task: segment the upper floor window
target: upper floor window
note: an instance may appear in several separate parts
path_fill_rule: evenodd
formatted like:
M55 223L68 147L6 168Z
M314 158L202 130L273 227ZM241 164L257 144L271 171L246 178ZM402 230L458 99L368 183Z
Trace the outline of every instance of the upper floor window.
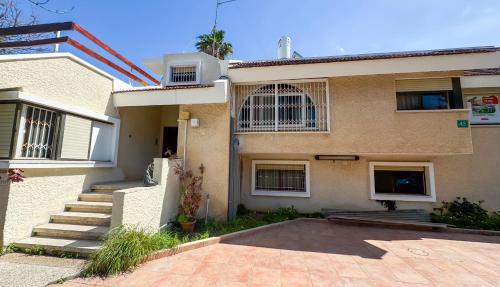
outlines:
M326 82L304 82L302 83L281 83L261 85L237 85L235 88L235 93L238 111L238 131L243 132L276 131L286 132L303 131L328 131L328 100L326 90Z
M445 78L429 78L425 79L416 79L396 80L396 92L397 110L428 110L451 109L458 109L463 108L463 103L459 79Z
M174 66L170 67L170 82L175 83L184 83L197 82L197 67L194 65L190 66Z

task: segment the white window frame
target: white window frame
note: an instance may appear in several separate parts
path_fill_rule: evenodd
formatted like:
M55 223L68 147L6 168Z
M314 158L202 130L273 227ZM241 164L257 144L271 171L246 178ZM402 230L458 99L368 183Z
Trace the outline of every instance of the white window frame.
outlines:
M434 166L432 162L369 162L370 191L370 200L382 200L403 201L426 202L436 202L435 175L434 170ZM426 195L417 195L379 194L375 193L375 178L374 174L376 166L395 167L424 167L426 174L426 185L430 194Z
M201 61L176 61L172 62L167 62L166 69L166 76L165 83L169 85L187 85L200 84L201 82ZM191 66L195 66L196 74L196 81L184 82L171 82L171 76L172 68L175 67L193 67Z
M252 160L252 176L251 178L252 182L251 191L251 195L260 196L266 196L289 197L299 197L306 198L310 197L310 165L309 161L303 161L281 160ZM256 164L277 164L300 165L305 165L305 192L301 193L297 192L273 191L256 190L255 182L256 174Z

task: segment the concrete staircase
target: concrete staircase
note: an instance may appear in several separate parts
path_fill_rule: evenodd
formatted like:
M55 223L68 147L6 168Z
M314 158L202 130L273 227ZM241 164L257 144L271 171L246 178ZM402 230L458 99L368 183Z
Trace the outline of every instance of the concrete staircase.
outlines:
M67 203L63 212L51 214L49 223L40 225L33 228L32 237L17 241L13 244L20 248L24 248L41 247L50 252L66 252L77 253L81 256L87 256L101 246L103 237L109 232L111 220L113 193L115 189L113 185L95 185L90 192L80 194L78 200L79 201Z
M390 220L407 222L411 222L430 223L431 219L430 215L427 211L423 210L415 209L410 210L380 211L355 211L332 209L323 209L322 212L325 217L335 216L339 217L354 218L373 219Z

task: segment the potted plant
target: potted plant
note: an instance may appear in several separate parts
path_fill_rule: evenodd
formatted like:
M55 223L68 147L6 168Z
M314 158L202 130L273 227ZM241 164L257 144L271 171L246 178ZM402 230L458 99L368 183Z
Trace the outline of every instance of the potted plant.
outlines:
M202 163L199 168L200 175L195 176L192 171L186 169L178 163L175 168L175 172L180 181L180 213L177 218L177 220L181 226L182 230L185 232L193 232L196 222L196 217L201 204L202 194L201 196L204 168Z

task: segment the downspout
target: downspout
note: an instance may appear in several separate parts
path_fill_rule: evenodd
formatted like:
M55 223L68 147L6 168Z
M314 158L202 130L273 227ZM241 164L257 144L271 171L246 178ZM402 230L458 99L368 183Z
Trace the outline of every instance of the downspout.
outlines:
M224 79L228 80L229 91L230 113L230 123L229 152L229 171L228 188L229 186L228 195L228 213L227 218L229 222L233 221L236 217L236 211L234 205L235 197L235 193L237 190L237 179L237 162L238 150L239 142L235 134L235 113L236 115L234 99L232 95L232 83L229 77L225 76Z

